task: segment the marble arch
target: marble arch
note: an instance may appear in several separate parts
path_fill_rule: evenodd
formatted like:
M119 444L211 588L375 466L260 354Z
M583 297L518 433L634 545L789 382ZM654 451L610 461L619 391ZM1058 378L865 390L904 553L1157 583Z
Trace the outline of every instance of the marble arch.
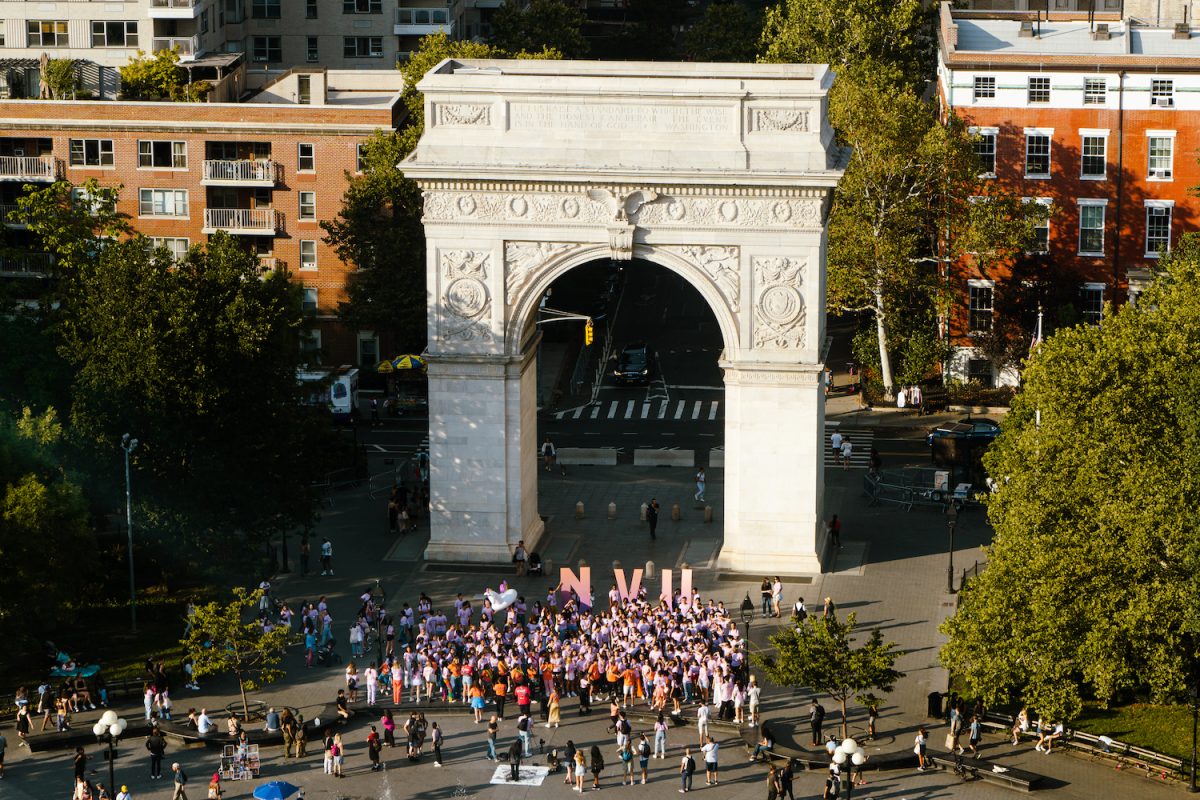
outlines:
M680 273L709 302L723 332L726 393L724 544L718 562L729 570L780 573L818 572L823 544L822 501L823 393L820 386L825 316L825 226L829 198L842 172L825 108L832 75L821 65L687 64L472 60L439 63L418 85L425 98L426 133L400 168L422 186L428 259L431 487L433 510L427 559L507 562L519 538L534 546L544 531L537 507L536 373L537 331L530 323L538 300L552 281L572 268L597 259L648 260Z

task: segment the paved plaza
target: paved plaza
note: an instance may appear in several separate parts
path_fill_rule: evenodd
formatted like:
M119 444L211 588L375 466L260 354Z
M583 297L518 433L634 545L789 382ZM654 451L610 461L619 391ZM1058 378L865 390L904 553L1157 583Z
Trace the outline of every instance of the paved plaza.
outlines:
M897 666L907 674L881 710L880 737L865 748L870 755L909 750L917 725L928 724L933 746L945 736L941 722L924 718L927 692L946 688L946 673L936 664L937 622L953 611L953 599L945 595L947 528L938 512L868 506L861 492L862 470L827 469L826 514L841 514L844 546L823 575L784 576L786 606L802 595L810 606L832 596L842 613L854 612L865 627L879 627L906 652ZM716 519L707 524L692 497L691 469L619 467L574 467L566 477L542 472L540 505L548 535L539 549L554 565L590 563L597 593L607 592L613 560L628 568L654 561L658 569L690 565L699 592L736 608L747 591L756 601L759 576L721 574L712 567L721 542L722 474L713 469L707 491ZM283 760L281 747L265 748L261 781L226 783L225 798L247 798L257 783L282 778L304 787L307 798L350 798L568 797L561 773L549 775L539 787L490 784L497 766L485 758L484 732L459 705L426 714L445 729L445 767L435 768L430 754L414 765L397 749L384 751L387 771L371 773L365 745L368 724L378 719L361 710L342 731L347 747L347 777L340 780L322 774L319 742L311 742L305 761ZM317 532L334 543L336 577L284 575L274 582L275 594L293 605L326 594L336 621L348 628L362 589L379 577L394 608L426 591L437 604L448 604L458 591L471 598L499 582L504 573L468 572L418 561L423 533L398 542L386 533L384 500L361 491L336 495ZM1062 752L1046 757L1027 744L1014 749L998 736L988 736L981 755L1048 777L1045 793L1065 798L1112 796L1167 797L1180 789ZM652 760L648 785L622 788L615 748L602 702L590 718L578 717L574 699L566 698L560 729L536 728L532 765L545 765L538 748L601 744L607 763L602 790L658 800L677 796L680 748L695 744L694 728L671 728L667 760ZM0 798L50 800L69 797L72 780L70 751L31 754L19 748L10 728L7 777L0 785ZM1001 798L1011 791L978 782L963 786L952 773L899 770L867 773L869 784L853 791L857 798ZM255 695L271 704L296 706L310 719L344 685L341 667L305 667L298 647L288 652L285 681ZM740 738L723 733L720 786L706 788L701 775L694 790L716 798L765 798L764 767L749 763ZM164 800L172 795L169 781L148 781L147 756L138 738L124 744L116 764L118 784L128 784L135 800ZM171 744L167 759L181 761L190 776L189 798L202 797L219 758L216 749ZM962 514L956 532L956 564L961 568L979 559L987 533L981 511ZM232 683L213 678L198 692L174 691L177 718L193 706L220 710L235 697ZM810 695L769 686L764 691L763 717L798 722ZM653 496L664 508L655 543L638 519L638 505ZM508 578L530 600L544 596L551 578ZM820 797L822 773L797 773L796 796ZM760 648L778 623L757 618L751 624L751 640ZM108 781L100 746L89 747L96 780ZM502 750L516 735L512 714L501 729ZM826 697L827 730L837 724L835 705ZM856 709L850 719L851 732L863 730L865 719ZM141 715L140 701L117 710L129 718ZM92 726L93 715L81 715L75 725ZM617 503L616 519L607 519L607 503ZM577 501L585 503L585 518L575 519ZM670 520L673 504L680 503L681 520ZM635 734L647 725L635 721Z

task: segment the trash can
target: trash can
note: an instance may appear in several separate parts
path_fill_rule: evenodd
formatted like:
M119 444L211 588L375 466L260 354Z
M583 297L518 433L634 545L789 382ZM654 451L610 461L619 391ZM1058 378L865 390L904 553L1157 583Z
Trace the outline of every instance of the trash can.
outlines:
M931 718L939 718L943 716L942 711L942 693L935 691L928 694L927 712L927 716Z

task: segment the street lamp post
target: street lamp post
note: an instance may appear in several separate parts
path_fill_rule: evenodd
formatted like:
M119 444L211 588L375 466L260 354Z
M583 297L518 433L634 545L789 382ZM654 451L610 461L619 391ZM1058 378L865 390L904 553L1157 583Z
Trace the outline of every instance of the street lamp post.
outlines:
M1189 792L1194 793L1198 792L1197 781L1197 724L1200 713L1200 675L1194 674L1189 691L1193 715L1193 729L1190 773Z
M108 709L93 727L93 732L101 742L107 741L108 747L109 779L109 787L110 793L115 795L116 790L114 770L115 745L121 734L125 731L127 724L126 720L118 717L114 711Z
M129 576L131 623L133 633L137 633L136 602L132 523L131 486L130 469L130 454L138 447L138 440L127 433L122 436L121 447L124 453L125 476L126 482L126 498Z
M947 521L949 533L949 554L947 573L947 591L950 595L955 593L954 582L954 567L953 563L954 547L954 536L956 521L958 514L958 507L955 501L951 500L946 512Z
M741 618L745 627L745 639L749 647L749 636L750 622L754 615L755 609L754 605L750 597L749 592L747 592L744 599L741 604L740 609Z

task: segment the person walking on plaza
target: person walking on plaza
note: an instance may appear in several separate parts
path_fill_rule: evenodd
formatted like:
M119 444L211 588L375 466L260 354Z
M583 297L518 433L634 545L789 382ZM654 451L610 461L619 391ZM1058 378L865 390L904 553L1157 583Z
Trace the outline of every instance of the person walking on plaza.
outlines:
M115 795L115 800L132 800L132 795L130 794L126 785L122 785L119 792Z
M643 785L647 783L648 775L648 764L651 753L651 746L644 732L639 735L638 749L639 765L641 776L641 782Z
M487 724L486 736L487 752L487 758L492 761L497 761L496 743L499 727L498 718L496 714L492 714Z
M331 748L331 753L333 764L333 775L338 778L344 777L343 769L344 763L344 747L341 734L338 733L333 735L333 742Z
M518 577L526 575L526 571L528 554L525 545L524 540L520 540L517 544L512 559L516 569L516 574Z
M151 731L145 742L145 748L150 754L150 778L153 780L161 779L162 758L165 754L166 744L165 738L157 726L153 726Z
M718 758L719 744L715 742L710 735L701 750L705 759L706 777L706 785L718 785Z
M436 721L431 723L431 736L434 755L434 767L442 767L442 746L444 738L443 732Z
M590 770L593 776L593 789L600 789L599 779L605 765L602 753L598 745L593 745L590 750L589 756L590 766Z
M830 437L831 452L835 463L837 463L840 458L843 441L843 434L839 430L835 430Z
M173 788L172 800L188 800L185 788L188 780L186 775L179 762L172 763L173 781L174 790Z
M545 728L558 728L561 720L560 697L558 690L553 687L548 698L548 715L545 724Z
M795 800L793 792L794 773L792 765L792 759L787 759L783 768L780 773L780 798L786 797L790 800Z
M517 724L518 738L522 745L525 757L532 757L532 734L530 729L533 724L532 718L523 713L519 717Z
M781 618L781 610L783 599L783 584L779 576L775 576L772 582L772 605L773 617L777 618Z
M825 715L825 709L813 698L810 705L809 712L809 719L812 736L811 745L819 748L822 744L822 734L823 722Z
M648 524L651 541L656 539L656 530L658 522L660 507L656 499L652 497L647 506L646 517Z
M767 800L778 800L781 793L781 789L779 771L776 765L771 764L767 777Z
M654 757L658 759L665 759L666 755L667 739L667 724L665 720L664 714L660 712L654 725Z
M223 790L220 783L221 777L219 773L214 773L211 777L207 792L207 796L208 800L220 800L223 796Z
M370 770L377 771L383 767L380 758L382 747L379 736L375 726L371 724L369 733L366 740L368 755L371 765Z
M697 712L697 726L700 744L703 745L708 737L709 721L711 712L706 702L698 707Z
M693 777L696 767L696 765L691 753L690 747L685 747L680 766L680 771L681 787L678 793L686 793L691 791Z
M772 590L770 578L764 577L760 585L761 605L761 614L763 618L769 617L771 610Z
M834 514L828 524L828 532L830 541L832 546L840 549L842 545L840 540L841 530L841 523L838 515Z
M704 469L700 468L696 474L695 479L697 492L695 494L694 499L700 502L705 502L706 478Z
M633 762L633 754L629 743L625 743L618 751L619 759L623 770L622 777L622 785L634 785Z
M376 704L378 688L378 680L379 674L374 662L371 662L364 674L368 706L373 706Z
M927 759L926 755L927 739L927 734L924 727L920 727L914 739L914 746L913 751L918 757L918 771L924 771L927 769Z
M587 767L584 754L581 748L575 752L574 771L574 781L575 785L574 790L583 793L583 783Z
M332 562L333 550L332 545L328 538L323 538L321 546L321 550L322 576L332 576L334 573L332 566Z
M846 436L843 441L841 447L841 453L843 470L849 467L852 456L853 444L849 436Z
M541 449L545 471L550 472L556 461L556 449L549 436L546 436Z

